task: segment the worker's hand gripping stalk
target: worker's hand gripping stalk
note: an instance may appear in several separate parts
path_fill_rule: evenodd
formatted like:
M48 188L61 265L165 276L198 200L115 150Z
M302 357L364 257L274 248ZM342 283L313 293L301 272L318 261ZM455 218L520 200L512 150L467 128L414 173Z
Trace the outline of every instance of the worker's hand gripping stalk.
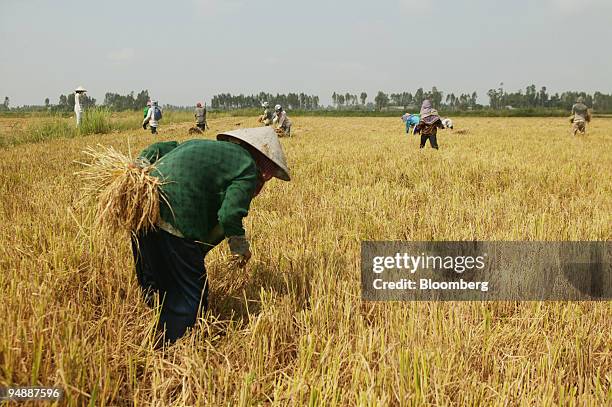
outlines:
M249 260L251 256L250 248L249 243L245 236L230 236L228 240L229 245L232 256L232 262L234 262L240 267L244 267Z

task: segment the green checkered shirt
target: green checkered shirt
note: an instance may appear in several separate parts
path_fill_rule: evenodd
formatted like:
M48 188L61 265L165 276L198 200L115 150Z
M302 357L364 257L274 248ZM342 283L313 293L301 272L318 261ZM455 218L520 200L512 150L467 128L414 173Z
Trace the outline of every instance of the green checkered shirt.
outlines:
M179 144L175 141L154 143L139 154L155 164L157 168L152 174L162 179L166 183L160 188L170 205L170 209L162 200L160 212L162 219L180 231L185 238L196 240L212 245L218 244L226 237L246 234L241 220L246 216L257 185L258 170L253 159L248 151L236 144L228 142L196 139Z

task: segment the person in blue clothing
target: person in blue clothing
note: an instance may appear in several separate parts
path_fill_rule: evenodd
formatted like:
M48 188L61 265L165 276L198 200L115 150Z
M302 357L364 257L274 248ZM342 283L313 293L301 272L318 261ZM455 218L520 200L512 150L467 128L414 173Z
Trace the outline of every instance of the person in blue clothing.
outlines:
M406 133L410 135L410 130L412 127L413 131L413 135L414 133L414 129L416 126L420 121L420 116L417 114L411 114L407 112L402 117L402 119L405 123L406 129Z

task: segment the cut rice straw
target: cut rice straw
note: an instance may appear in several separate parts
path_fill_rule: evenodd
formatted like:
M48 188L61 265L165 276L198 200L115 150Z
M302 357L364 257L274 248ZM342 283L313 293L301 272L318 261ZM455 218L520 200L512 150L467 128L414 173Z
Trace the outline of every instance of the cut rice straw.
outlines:
M126 231L135 234L153 229L158 222L160 215L160 198L170 207L160 188L164 181L150 174L157 168L145 160L135 161L130 155L126 155L110 147L99 145L97 149L88 147L83 153L90 158L90 162L86 163L80 162L85 168L77 173L86 183L84 189L85 197L95 198L97 202L95 209L95 228L113 233L120 231Z

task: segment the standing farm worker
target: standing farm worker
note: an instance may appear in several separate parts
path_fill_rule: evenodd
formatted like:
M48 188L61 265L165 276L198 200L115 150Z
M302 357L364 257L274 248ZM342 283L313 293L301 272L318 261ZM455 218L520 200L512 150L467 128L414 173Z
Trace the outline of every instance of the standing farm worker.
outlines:
M291 137L291 122L287 114L283 109L281 105L277 104L275 107L275 114L273 118L273 123L276 123L278 129L282 130L286 136Z
M266 101L261 104L261 105L264 109L264 110L263 114L259 117L259 122L263 123L265 126L269 126L272 124L273 118L273 113L269 107L269 103Z
M420 113L421 118L419 124L415 127L414 134L421 134L420 148L424 148L427 140L429 139L431 147L438 150L437 137L437 129L444 129L441 119L436 109L432 108L432 102L427 99L423 101Z
M165 340L172 342L184 335L188 327L194 326L199 311L205 312L207 308L208 285L204 259L210 250L227 238L233 261L243 267L251 256L249 245L243 224L243 218L247 216L251 201L261 190L264 184L273 177L289 182L290 176L282 147L274 130L270 126L229 131L217 135L217 141L200 139L189 140L179 144L175 141L155 143L141 152L139 159L142 164L155 163L157 168L150 174L163 180L160 190L166 200L160 199L160 220L157 228L146 233L140 232L132 240L137 278L150 305L152 298L151 293L157 292L163 301L158 327L165 333Z
M75 102L74 109L76 120L76 126L79 127L81 123L81 121L83 110L81 103L81 97L85 94L86 90L81 86L80 86L75 89Z
M143 111L143 119L146 119L149 110L151 106L151 102L152 101L148 100L145 107ZM147 130L146 129L147 124L143 124L143 129Z
M586 127L586 123L591 121L591 116L588 107L584 103L584 99L582 96L577 98L577 102L572 106L572 115L570 119L572 126L573 135L575 136L579 132L585 135Z
M196 106L194 115L196 119L196 126L203 131L205 130L207 125L206 118L206 109L201 102L198 102Z
M417 114L411 114L407 112L402 116L402 121L406 122L405 123L406 129L406 133L410 135L410 128L413 128L414 133L414 129L419 122L421 117Z
M446 118L442 120L442 125L443 123L444 128L449 129L449 127L452 131L453 127L453 123L451 119L450 118Z
M151 129L151 134L157 134L158 122L162 117L162 110L158 105L158 101L153 101L152 106L148 109L147 114L142 123L144 129L146 129L146 124L150 125Z

